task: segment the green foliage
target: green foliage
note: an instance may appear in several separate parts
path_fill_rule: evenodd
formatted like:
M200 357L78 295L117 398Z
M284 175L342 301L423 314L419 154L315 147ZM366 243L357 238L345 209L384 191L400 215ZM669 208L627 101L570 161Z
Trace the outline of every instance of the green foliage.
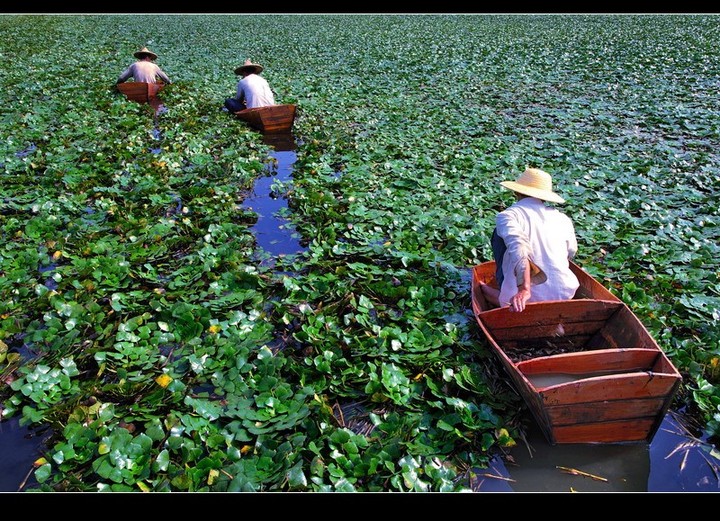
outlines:
M523 405L498 380L469 310L469 267L492 256L489 241L496 213L512 199L498 184L529 165L549 170L579 233L578 261L628 303L686 376L682 396L701 411L711 434L720 432L718 160L718 99L715 73L720 67L720 27L713 16L285 15L244 15L106 16L5 15L0 18L3 57L14 66L0 70L3 136L0 146L0 362L2 415L22 414L23 422L52 424L56 434L35 474L41 490L156 491L463 491L468 466L483 466L496 446L511 444ZM308 246L301 256L279 259L275 271L264 267L250 227L258 216L241 205L256 179L268 173L269 149L255 133L220 109L237 82L232 71L246 56L260 63L279 100L300 106L295 132L300 142L291 183L274 186L290 204L285 214ZM174 81L160 93L165 112L125 100L112 85L139 46L147 44L159 55L158 62ZM76 73L95 63L92 75Z

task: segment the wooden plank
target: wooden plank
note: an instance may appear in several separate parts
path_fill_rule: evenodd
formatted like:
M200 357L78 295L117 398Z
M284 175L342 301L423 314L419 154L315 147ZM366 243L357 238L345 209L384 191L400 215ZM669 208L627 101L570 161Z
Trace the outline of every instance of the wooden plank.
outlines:
M164 87L164 83L160 82L152 84L153 83L137 82L125 82L116 85L117 89L127 97L127 99L141 103L144 103L157 96L157 93Z
M538 390L545 406L580 403L600 402L606 400L631 399L636 398L665 397L674 387L680 376L673 374L638 372L596 377L580 380Z
M537 358L517 363L517 369L525 374L564 373L578 375L603 372L608 373L621 371L640 370L650 370L660 355L658 351L653 349L611 349L583 352L568 353Z
M619 421L600 422L591 424L584 424L561 426L552 430L552 438L551 443L565 444L570 443L620 443L649 441L656 430L656 423L655 418L636 419Z
M482 313L477 317L495 334L500 334L495 331L509 328L530 328L550 324L566 324L580 322L593 322L606 320L624 304L618 302L583 300L565 300L559 301L534 302L527 304L526 310L521 313L509 311L509 308L498 308Z
M546 408L546 414L549 421L554 427L558 426L634 419L653 418L664 410L665 400L664 396L640 399L617 400L553 406Z

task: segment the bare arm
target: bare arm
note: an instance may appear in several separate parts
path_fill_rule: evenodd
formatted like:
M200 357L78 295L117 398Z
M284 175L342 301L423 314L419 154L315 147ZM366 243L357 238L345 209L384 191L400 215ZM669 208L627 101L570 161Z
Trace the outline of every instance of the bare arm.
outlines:
M522 312L525 308L527 302L531 296L531 287L530 266L528 260L524 259L519 265L516 273L518 280L522 280L521 284L518 285L518 290L516 294L510 298L510 311Z

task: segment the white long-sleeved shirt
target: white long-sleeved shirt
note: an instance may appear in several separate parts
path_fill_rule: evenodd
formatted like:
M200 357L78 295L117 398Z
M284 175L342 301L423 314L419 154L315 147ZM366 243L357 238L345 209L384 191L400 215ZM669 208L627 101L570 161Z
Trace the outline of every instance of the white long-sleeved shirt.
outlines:
M246 108L253 108L267 106L275 104L274 95L267 81L262 77L256 74L251 74L238 81L236 99L242 102L245 99Z
M160 77L165 83L171 83L170 79L164 71L156 64L150 61L145 61L141 60L130 65L117 79L117 83L121 83L127 80L131 77L137 82L152 83L156 83L156 77Z
M507 248L503 257L502 268L504 276L499 298L501 306L507 306L511 297L517 293L518 287L522 282L522 269L525 258L542 271L531 278L531 296L528 302L571 299L579 285L578 279L570 269L568 260L574 257L578 247L573 223L569 217L556 208L546 205L542 200L531 197L524 197L496 216L496 226L498 235L503 239Z

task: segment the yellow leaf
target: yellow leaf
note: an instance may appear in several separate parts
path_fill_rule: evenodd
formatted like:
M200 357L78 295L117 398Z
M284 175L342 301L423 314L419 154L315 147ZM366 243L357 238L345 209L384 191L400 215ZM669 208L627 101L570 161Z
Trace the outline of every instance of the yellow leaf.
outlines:
M60 258L63 254L64 253L60 250L56 250L52 256L53 259L56 260Z
M212 485L214 481L219 475L219 471L216 469L211 469L209 472L207 482L208 485Z
M215 334L219 332L222 328L218 325L213 325L208 328L210 334Z
M110 452L110 446L105 443L100 443L98 446L98 453L101 454L106 454Z
M46 459L47 458L41 457L34 461L33 466L36 468L48 463Z
M251 450L252 450L253 447L250 445L245 445L240 449L241 454L245 454Z
M7 344L0 340L0 352L6 352L8 348Z
M170 382L172 382L173 378L166 374L162 374L155 379L156 383L162 387L164 388L168 386Z
M151 490L144 482L140 481L138 481L137 484L141 491L146 492L151 492Z
M499 444L503 447L507 447L510 448L516 446L515 440L511 438L509 433L506 428L501 428L496 430L495 434Z

